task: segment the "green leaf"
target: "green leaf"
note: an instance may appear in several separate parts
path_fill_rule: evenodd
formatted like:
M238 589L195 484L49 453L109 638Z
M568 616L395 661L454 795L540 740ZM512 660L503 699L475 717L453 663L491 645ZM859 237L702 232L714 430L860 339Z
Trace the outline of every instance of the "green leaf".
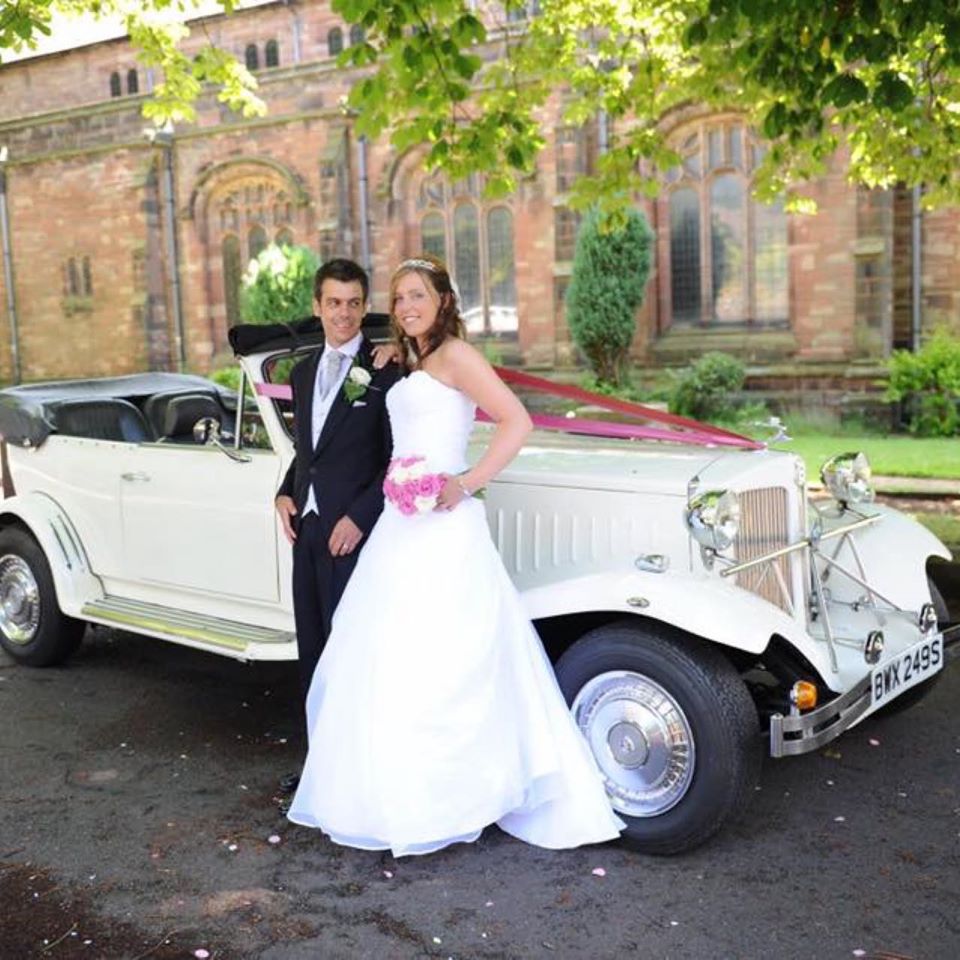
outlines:
M707 40L708 32L706 22L702 19L693 22L687 29L684 40L685 44L688 48L697 46Z
M764 135L771 140L776 139L782 135L786 129L788 118L788 111L784 103L776 102L767 113L763 121L763 127Z
M860 79L849 74L840 74L832 79L823 89L822 96L825 103L841 108L851 104L864 102L869 99L869 90Z
M915 96L914 89L895 72L888 70L880 73L873 95L873 101L876 106L897 111L905 109L913 103Z

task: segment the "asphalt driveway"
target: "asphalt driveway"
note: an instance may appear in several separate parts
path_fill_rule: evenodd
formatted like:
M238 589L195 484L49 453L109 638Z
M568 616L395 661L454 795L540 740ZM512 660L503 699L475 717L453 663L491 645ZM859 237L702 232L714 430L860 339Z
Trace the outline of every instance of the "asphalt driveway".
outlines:
M902 958L954 960L960 953L960 666L955 666L922 704L899 715L873 717L825 750L797 760L767 761L754 804L742 820L704 848L678 859L653 859L611 846L556 853L528 847L491 827L476 844L400 861L382 855L344 849L279 817L271 796L277 776L296 767L301 749L294 707L297 683L293 665L245 665L128 634L97 630L67 666L43 671L16 666L0 656L0 958L270 958L614 958Z

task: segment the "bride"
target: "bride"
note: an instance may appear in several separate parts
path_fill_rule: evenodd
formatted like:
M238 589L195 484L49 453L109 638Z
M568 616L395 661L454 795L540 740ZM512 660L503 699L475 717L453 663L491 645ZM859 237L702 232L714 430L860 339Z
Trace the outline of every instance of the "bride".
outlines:
M612 840L624 826L612 811L592 755L568 711L544 651L489 536L483 506L473 495L514 459L532 425L526 411L479 352L467 344L450 277L441 261L426 256L402 262L391 281L391 313L402 357L412 372L389 390L386 399L394 440L393 460L385 482L386 503L343 596L307 698L309 751L288 818L297 823L320 828L337 843L373 850L390 849L395 856L428 853L455 842L471 842L491 823L526 842L553 849ZM478 405L497 424L488 448L469 469L464 455Z

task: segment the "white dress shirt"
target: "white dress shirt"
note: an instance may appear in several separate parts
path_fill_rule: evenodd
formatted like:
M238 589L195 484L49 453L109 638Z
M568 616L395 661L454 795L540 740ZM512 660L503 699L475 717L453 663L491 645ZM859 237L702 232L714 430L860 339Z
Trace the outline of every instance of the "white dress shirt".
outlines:
M362 340L362 334L358 333L355 337L338 348L333 348L328 342L318 364L314 385L311 413L312 419L312 446L310 451L304 451L304 455L311 456L316 446L329 412L341 389L349 369L359 350ZM322 390L322 373L326 356L335 349L346 358L341 363L338 377L325 397L321 396ZM312 482L308 489L308 496L303 512L303 516L313 511L319 515L319 510L314 492L314 487Z

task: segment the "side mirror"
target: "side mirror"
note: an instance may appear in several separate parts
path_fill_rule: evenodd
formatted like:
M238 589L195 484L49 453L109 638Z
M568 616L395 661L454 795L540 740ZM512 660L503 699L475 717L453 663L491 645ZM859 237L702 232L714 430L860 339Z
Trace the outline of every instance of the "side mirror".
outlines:
M220 422L212 417L203 417L194 423L193 432L193 436L196 443L201 444L218 444L221 436Z

